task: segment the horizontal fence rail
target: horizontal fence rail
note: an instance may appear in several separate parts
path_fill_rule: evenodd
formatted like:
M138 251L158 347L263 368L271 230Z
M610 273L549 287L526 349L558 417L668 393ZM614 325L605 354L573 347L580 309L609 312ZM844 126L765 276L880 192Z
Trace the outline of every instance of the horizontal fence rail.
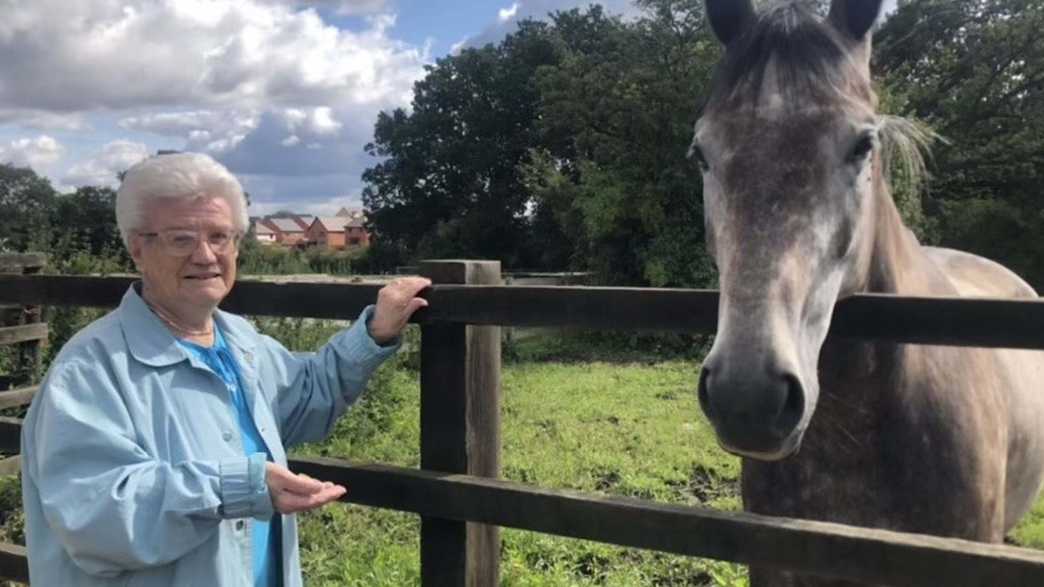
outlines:
M416 313L415 323L447 322L477 325L582 327L598 329L649 330L713 333L717 327L718 292L710 290L552 286L481 286L435 285L425 295L432 305ZM830 335L868 340L947 345L1044 349L1044 301L1033 299L927 298L864 294L842 300L835 309ZM380 284L280 283L240 280L221 307L242 314L352 320L374 299ZM134 277L39 276L0 275L0 303L115 307Z
M33 323L23 325L0 327L0 345L13 344L35 341L44 340L48 339L48 328L46 324L42 323Z
M0 409L4 409L26 405L30 403L33 397L40 387L36 386L30 386L11 390L0 391Z
M27 556L27 551L25 547L13 544L0 544L0 577L9 580L25 583L29 583L29 576Z
M475 521L489 524L672 553L772 566L829 577L898 586L1019 586L1044 585L1044 552L991 544L817 522L654 503L626 498L594 496L577 492L536 488L515 482L381 465L353 465L342 460L316 458L291 460L293 470L349 487L343 501L449 519Z

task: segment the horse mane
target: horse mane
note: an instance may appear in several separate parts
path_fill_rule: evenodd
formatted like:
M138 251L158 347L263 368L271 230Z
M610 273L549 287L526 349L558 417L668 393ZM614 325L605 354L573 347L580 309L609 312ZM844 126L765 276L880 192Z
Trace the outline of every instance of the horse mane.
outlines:
M899 178L905 179L912 192L917 193L929 177L926 164L926 157L931 155L931 144L935 141L948 142L923 122L899 116L879 114L879 134L882 147L882 161L884 165L884 174L891 185Z

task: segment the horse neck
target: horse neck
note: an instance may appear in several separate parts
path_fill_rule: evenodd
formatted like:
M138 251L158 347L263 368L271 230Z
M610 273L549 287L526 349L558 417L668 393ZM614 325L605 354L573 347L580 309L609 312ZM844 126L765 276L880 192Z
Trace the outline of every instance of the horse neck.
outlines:
M931 295L934 277L931 265L915 235L905 226L892 197L888 184L880 170L881 166L878 161L875 165L874 184L875 212L873 235L868 257L868 265L864 268L863 293L870 293L914 295Z
M909 295L931 295L935 271L913 233L905 227L877 161L875 165L874 182L873 238L868 241L862 258L857 293L875 293ZM822 350L820 360L820 374L824 395L845 394L855 389L850 382L857 381L875 382L892 381L902 365L905 346L887 342L876 342L841 339L828 339ZM848 396L845 401L875 402L883 398L877 396L863 396L857 400ZM877 391L888 394L889 385L884 385Z

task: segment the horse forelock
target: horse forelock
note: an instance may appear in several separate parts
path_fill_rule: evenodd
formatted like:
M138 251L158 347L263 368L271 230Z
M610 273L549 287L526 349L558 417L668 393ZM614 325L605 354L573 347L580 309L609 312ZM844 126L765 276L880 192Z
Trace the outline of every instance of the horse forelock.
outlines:
M767 78L773 80L773 91L778 92L783 104L796 108L804 108L811 103L822 105L855 101L873 105L875 98L866 72L859 67L846 42L831 25L819 19L800 3L784 3L759 15L744 34L729 46L714 75L711 91L703 108L704 113L741 108L757 108L762 102Z

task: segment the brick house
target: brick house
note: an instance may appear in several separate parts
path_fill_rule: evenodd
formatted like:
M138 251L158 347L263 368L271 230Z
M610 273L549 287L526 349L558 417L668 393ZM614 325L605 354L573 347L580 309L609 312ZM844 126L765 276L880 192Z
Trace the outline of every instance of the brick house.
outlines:
M368 247L370 244L370 235L365 226L365 219L362 217L356 217L349 220L346 225L346 243L348 247Z
M262 220L255 220L253 224L253 230L254 238L261 244L268 245L278 243L276 231Z
M318 217L314 220L306 233L306 238L311 242L320 247L339 250L343 249L369 246L370 239L361 219L342 216Z
M274 230L276 234L276 242L286 246L295 246L303 244L306 239L305 230L297 220L293 218L267 218L261 221L270 228Z
M319 247L327 249L343 249L346 247L345 232L345 225L348 219L341 217L316 217L311 224L306 232L306 238L312 243Z

